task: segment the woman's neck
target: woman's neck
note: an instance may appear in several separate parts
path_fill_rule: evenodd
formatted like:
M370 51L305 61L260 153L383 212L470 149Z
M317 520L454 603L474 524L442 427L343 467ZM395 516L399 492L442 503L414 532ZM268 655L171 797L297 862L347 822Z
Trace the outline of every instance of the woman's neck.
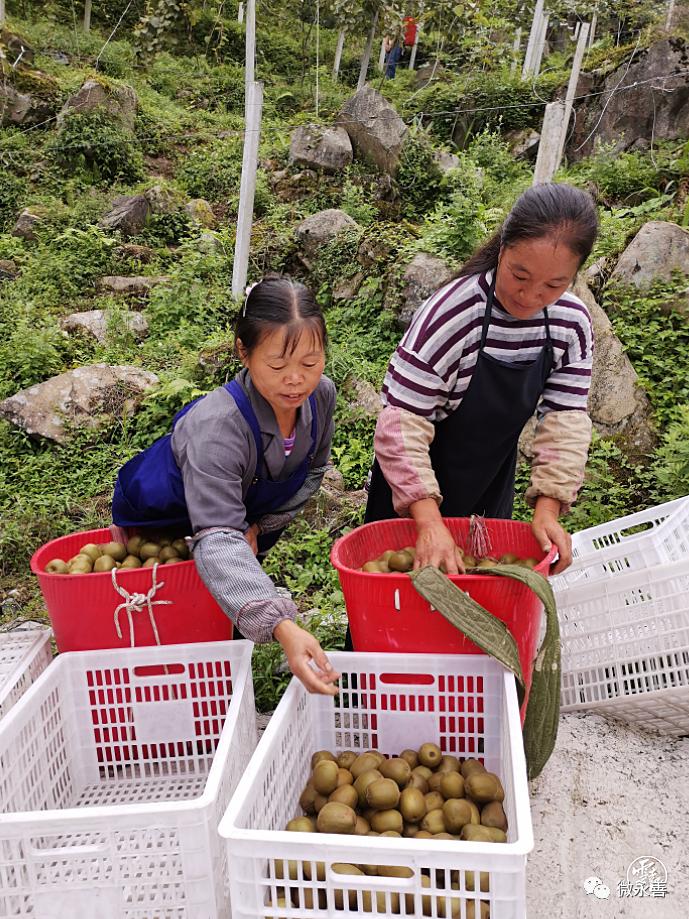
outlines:
M296 422L297 413L297 409L290 409L283 411L278 411L273 408L281 435L284 439L290 436L294 430Z

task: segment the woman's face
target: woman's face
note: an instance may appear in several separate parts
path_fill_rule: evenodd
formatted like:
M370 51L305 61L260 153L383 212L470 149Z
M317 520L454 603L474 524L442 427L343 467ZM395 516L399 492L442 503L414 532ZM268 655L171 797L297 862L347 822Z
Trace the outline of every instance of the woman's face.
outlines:
M545 307L557 300L573 282L579 267L579 257L565 244L551 238L543 238L519 242L502 248L499 258L495 292L500 303L511 316L518 319L530 319Z
M325 355L322 342L306 325L293 350L285 350L285 330L280 329L267 333L248 356L240 339L236 342L243 365L249 370L252 381L260 393L269 403L277 415L283 415L292 409L298 408L317 387L324 369Z

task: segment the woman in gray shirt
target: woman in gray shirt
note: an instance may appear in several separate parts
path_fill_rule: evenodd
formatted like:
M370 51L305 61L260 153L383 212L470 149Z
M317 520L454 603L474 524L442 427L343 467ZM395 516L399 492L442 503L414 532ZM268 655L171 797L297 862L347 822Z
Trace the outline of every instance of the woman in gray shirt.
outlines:
M173 422L173 430L120 469L113 499L113 522L124 527L166 526L185 527L193 534L192 550L198 573L221 607L246 637L259 643L277 639L284 648L289 667L310 691L335 695L337 676L316 639L294 622L298 611L293 601L280 595L258 561L320 486L329 459L336 394L333 382L323 375L327 337L324 319L312 293L303 285L286 278L268 278L251 288L235 328L236 349L244 368L235 379L182 409Z

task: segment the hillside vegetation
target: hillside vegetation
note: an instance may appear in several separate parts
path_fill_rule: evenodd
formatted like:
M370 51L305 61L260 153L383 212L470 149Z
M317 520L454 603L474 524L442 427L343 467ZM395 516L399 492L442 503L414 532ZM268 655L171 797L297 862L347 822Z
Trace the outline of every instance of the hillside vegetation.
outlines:
M95 1L90 32L81 28L82 5L15 1L2 34L4 84L41 102L33 122L18 124L3 117L0 138L0 400L66 370L97 363L140 366L160 378L134 414L115 410L97 433L76 427L63 445L33 438L6 422L0 422L0 580L3 619L45 615L27 560L39 545L63 533L107 525L113 484L119 465L168 430L172 416L186 402L224 382L236 372L231 330L237 307L230 295L244 128L244 27L237 22L237 3L133 3L119 23L121 11ZM441 5L422 37L416 67L438 61L441 76L426 85L404 66L387 82L375 68L381 33L376 36L368 81L392 103L411 130L396 177L384 179L360 158L337 175L322 176L287 163L291 130L304 123L332 124L340 107L355 91L366 30L347 37L338 80L331 73L338 28L336 15L323 7L317 29L315 4L266 2L257 7L257 76L266 87L248 281L274 270L296 274L313 287L325 309L331 342L327 370L340 389L332 460L349 492L361 490L371 461L374 418L354 395L361 383L378 388L401 331L396 319L404 269L417 252L430 253L455 268L504 216L515 197L531 183L533 164L512 152L514 130L539 127L545 104L566 86L575 44L555 41L538 77L524 82L510 68L518 3L477 4L470 15ZM600 207L601 235L590 262L603 259L595 290L651 401L654 450L636 450L622 437L595 436L582 497L565 523L573 531L689 492L689 326L686 276L675 276L642 292L605 283L615 260L642 225L651 219L689 225L689 144L686 136L621 153L606 147L561 169L557 178L591 189ZM325 647L341 647L345 620L342 596L327 557L334 537L362 519L361 501L345 501L334 514L298 521L269 557L268 572L289 589ZM636 3L599 5L599 37L584 60L584 70L604 78L661 35L650 4ZM302 219L327 208L342 208L358 225L304 262L293 231ZM98 82L110 98L126 85L139 100L129 126L105 108L85 114L62 106L89 79ZM127 238L101 224L117 195L144 194L156 203L144 227ZM256 649L255 671L258 706L272 707L287 678L276 645ZM71 313L106 310L107 328L103 341L64 332L59 321ZM165 279L132 300L105 289L99 280L112 275ZM140 340L126 319L134 306L147 320L148 336ZM12 232L24 208L37 218L28 239ZM455 168L442 173L433 154L442 148L459 156ZM34 54L14 67L17 35ZM354 292L346 299L333 294L358 274ZM191 199L206 199L208 210L185 207ZM563 3L559 21L565 29L568 8ZM522 466L518 480L525 485L529 468Z

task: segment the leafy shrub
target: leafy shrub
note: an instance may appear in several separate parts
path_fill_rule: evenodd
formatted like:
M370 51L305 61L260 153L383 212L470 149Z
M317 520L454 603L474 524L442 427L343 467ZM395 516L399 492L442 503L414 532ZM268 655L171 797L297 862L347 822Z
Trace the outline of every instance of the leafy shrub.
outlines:
M43 381L63 369L62 346L64 342L57 327L49 324L37 325L33 316L18 318L13 326L7 327L5 334L0 342L0 398L4 398L22 389Z
M566 170L566 179L576 184L586 186L594 185L600 198L607 204L618 203L633 204L657 197L660 192L665 192L679 177L682 166L679 156L667 146L651 154L637 151L620 153L611 145Z
M68 112L65 116L60 130L47 150L55 158L56 162L67 174L86 173L89 179L95 183L111 184L118 181L132 184L143 176L143 160L133 138L118 121L106 112L97 111L90 113Z
M403 212L405 216L414 219L427 211L434 205L439 193L441 181L441 174L434 156L434 151L424 131L413 131L407 138L401 151L399 168L396 177L403 199Z
M177 179L187 193L193 197L203 197L213 202L225 198L238 191L241 174L242 156L242 143L240 138L212 141L202 147L198 147L183 155L178 166Z
M347 178L342 190L342 196L340 204L341 209L351 217L361 226L366 226L373 222L377 214L377 210L375 206L368 201L361 185L353 182Z
M17 218L21 202L26 193L26 187L23 181L4 169L0 173L0 231L10 227Z
M657 497L660 502L689 495L689 403L679 408L676 419L668 427L664 435L662 442L657 451L654 467Z

